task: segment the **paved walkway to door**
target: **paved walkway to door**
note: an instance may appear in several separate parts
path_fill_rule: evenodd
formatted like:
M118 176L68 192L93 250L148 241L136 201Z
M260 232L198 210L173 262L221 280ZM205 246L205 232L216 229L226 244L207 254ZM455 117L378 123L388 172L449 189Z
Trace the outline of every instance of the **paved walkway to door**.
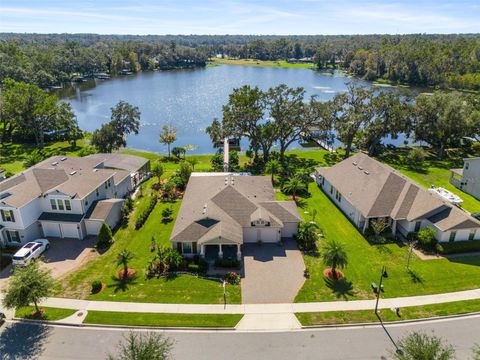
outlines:
M286 303L292 303L297 293L303 285L304 281L304 271L305 267L301 253L298 249L294 240L286 240L283 246L272 244L263 243L262 245L252 244L244 244L242 249L244 265L244 276L241 283L242 289L242 303L247 304Z

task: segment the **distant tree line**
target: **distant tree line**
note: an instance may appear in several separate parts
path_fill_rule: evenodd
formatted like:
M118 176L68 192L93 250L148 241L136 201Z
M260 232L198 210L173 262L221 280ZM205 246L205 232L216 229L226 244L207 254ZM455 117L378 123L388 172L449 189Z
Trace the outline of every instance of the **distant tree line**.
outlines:
M69 40L68 36L63 42L51 41L18 41L18 38L0 41L0 81L9 78L26 83L35 84L44 89L70 81L82 76L91 76L97 73L105 72L111 75L115 75L125 71L137 72L144 70L189 68L205 66L208 57L206 51L178 45L174 42L153 44L140 42L126 42L116 41L96 42L91 44ZM23 35L27 38L34 35Z
M262 60L276 60L299 59L305 57L313 58L318 68L339 67L344 68L356 76L369 80L384 80L413 85L480 90L480 34L444 35L439 34L385 35L312 35L274 36L234 35L149 35L143 36L123 35L69 34L27 34L1 33L0 38L0 80L9 77L19 81L34 83L44 88L70 80L74 74L91 74L97 72L116 74L123 70L133 71L204 66L208 58L215 55Z

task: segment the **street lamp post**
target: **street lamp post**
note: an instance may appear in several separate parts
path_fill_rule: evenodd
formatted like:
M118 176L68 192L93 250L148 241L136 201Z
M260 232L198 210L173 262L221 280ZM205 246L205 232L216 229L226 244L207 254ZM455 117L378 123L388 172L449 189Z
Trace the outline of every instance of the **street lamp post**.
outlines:
M379 312L378 311L378 307L380 296L382 290L382 286L383 278L385 278L388 276L385 265L384 267L383 265L379 284L379 286L377 290L377 296L375 308L375 313Z

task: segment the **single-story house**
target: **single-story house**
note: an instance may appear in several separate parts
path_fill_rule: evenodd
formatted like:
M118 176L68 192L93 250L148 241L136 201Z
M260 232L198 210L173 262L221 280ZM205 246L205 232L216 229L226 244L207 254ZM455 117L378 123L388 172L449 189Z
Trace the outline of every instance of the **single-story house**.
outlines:
M181 207L170 238L174 247L187 256L197 254L203 256L209 254L215 257L223 257L225 252L241 259L241 244L261 242L272 243L279 242L283 238L290 238L295 235L301 220L295 202L291 201L276 201L270 178L263 176L250 176L242 174L216 173L193 173L190 178L184 195Z
M393 234L406 237L408 233L415 232L425 227L432 227L435 231L435 236L438 241L480 240L480 222L465 211L448 203L438 196L422 187L392 168L362 153L359 153L331 167L325 167L317 168L315 174L316 182L324 192L343 212L360 231L365 232L373 219L385 219L390 226Z

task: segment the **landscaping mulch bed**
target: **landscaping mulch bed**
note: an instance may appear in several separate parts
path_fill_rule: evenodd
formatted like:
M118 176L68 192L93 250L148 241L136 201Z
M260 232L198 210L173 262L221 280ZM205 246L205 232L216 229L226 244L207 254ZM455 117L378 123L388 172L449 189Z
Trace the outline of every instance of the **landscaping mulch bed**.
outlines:
M337 269L336 268L335 273L333 272L331 268L328 268L323 271L323 275L329 279L332 280L341 280L345 277L344 276L343 272Z
M136 273L136 270L134 269L130 269L130 267L127 271L126 277L123 269L119 270L117 273L117 277L120 279L130 279L134 277ZM103 285L102 288L103 290Z

